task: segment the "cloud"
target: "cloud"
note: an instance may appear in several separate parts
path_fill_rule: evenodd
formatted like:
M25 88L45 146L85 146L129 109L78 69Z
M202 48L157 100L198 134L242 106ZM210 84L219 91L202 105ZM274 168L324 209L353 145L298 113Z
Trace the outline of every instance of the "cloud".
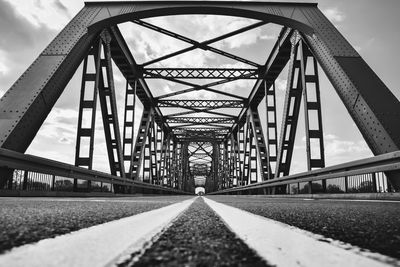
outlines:
M323 11L323 12L325 15L331 22L336 23L344 21L346 16L345 16L344 12L340 11L337 7L330 7L332 8L328 8L324 10Z
M201 41L208 40L243 27L255 22L249 19L228 17L223 16L197 15L195 16L180 16L164 17L147 19L146 21L155 25L159 25L163 28L187 37L197 41ZM141 62L145 62L150 60L186 47L191 45L151 30L130 23L126 23L120 26L120 27L137 60ZM160 66L164 65L175 66L200 66L209 65L214 59L227 60L223 57L208 51L197 49L192 51L164 61L156 65ZM231 37L212 44L213 47L223 49L236 49L254 44L260 39L272 39L274 34L269 34L262 32L262 28L257 28L235 36Z
M375 42L375 38L371 38L369 39L361 44L362 45L357 45L353 47L358 51L356 52L361 52L363 50L371 48Z
M45 25L51 29L60 30L68 23L71 18L71 14L75 13L83 6L83 2L77 1L68 1L68 8L59 0L45 1L23 0L1 0L6 1L13 6L16 12L19 16L23 17L30 23L35 27L39 28Z
M6 75L9 70L9 69L4 63L0 61L0 77ZM2 58L2 59L6 57L6 54L2 51L0 49L0 58Z
M372 152L367 145L364 140L352 141L354 140L343 140L339 137L335 135L331 134L324 135L325 147L325 153L327 165L333 165L365 158L372 156Z
M37 27L33 25L24 17L18 14L13 6L3 0L0 0L0 31L2 34L2 38L0 38L0 56L1 60L0 67L0 95L5 92L22 73L34 60L37 56L45 47L48 43L57 33L43 25Z
M53 4L54 4L54 5L61 13L65 14L66 17L71 18L71 16L67 7L59 0L55 0Z
M266 34L265 35L261 35L259 38L262 40L274 40L278 37L276 35L272 35Z

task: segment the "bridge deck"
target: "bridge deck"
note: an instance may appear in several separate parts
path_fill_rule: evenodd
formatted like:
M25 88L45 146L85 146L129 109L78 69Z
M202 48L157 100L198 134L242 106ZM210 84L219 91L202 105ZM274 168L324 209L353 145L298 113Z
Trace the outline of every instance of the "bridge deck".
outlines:
M79 255L88 257L101 246L115 247L121 238L130 234L128 229L145 232L137 228L159 224L157 230L150 236L140 237L141 233L135 234L133 239L125 242L136 244L136 249L130 252L133 256L124 259L126 264L132 259L139 260L135 266L153 265L172 266L177 263L217 265L240 262L254 266L263 266L272 259L264 256L260 258L257 254L262 255L263 251L255 253L246 246L253 247L251 235L242 242L238 239L223 225L222 220L240 237L240 233L230 224L229 219L212 205L208 207L199 197L185 213L180 213L179 209L183 210L189 205L183 200L196 199L186 196L160 196L156 197L105 198L22 198L2 198L3 206L0 219L1 246L0 265L13 257L18 251L31 261L32 253L37 256L44 244L54 242L51 248L57 250L57 242L68 243L76 237L94 230L98 226L104 236L96 237L97 242L90 249L73 246ZM400 217L395 215L400 211L400 202L392 201L344 200L320 200L279 198L268 198L264 196L211 196L205 198L208 204L210 199L238 208L239 216L249 225L240 229L255 229L257 236L270 235L269 245L285 238L284 231L292 232L292 228L285 226L272 235L267 232L272 227L262 225L261 231L256 224L246 217L251 213L256 214L272 219L267 223L277 221L309 231L309 235L324 235L313 241L316 245L337 244L336 240L350 244L342 251L352 250L371 250L373 256L395 265L400 263ZM123 224L122 217L126 217L130 224L127 228L118 226L113 235L106 237L111 234L110 225ZM170 206L177 215L165 215L153 216ZM151 220L143 218L145 223L137 221L138 214L146 215L149 210L153 211ZM144 254L138 252L138 242L135 238L142 241L139 246L148 248ZM46 255L52 255L49 260L54 260L56 253L42 252ZM162 235L160 231L166 225L171 226ZM154 240L154 236L161 236L155 243L145 241ZM40 258L38 267L47 260ZM60 254L73 255L71 250ZM61 239L47 239L58 235ZM100 238L109 238L106 243ZM30 247L20 245L31 243ZM228 209L228 213L233 214L238 211L233 212ZM250 213L240 212L241 209ZM37 242L43 239L47 242ZM103 223L113 221L107 225ZM232 219L239 222L241 219ZM124 251L119 251L117 256Z

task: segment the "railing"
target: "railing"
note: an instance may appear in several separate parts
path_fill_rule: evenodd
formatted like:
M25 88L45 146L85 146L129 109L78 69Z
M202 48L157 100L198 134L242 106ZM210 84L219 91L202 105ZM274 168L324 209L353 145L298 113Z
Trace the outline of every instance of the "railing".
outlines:
M400 172L400 151L393 152L365 159L350 162L307 172L300 173L266 181L240 186L230 188L208 193L209 194L239 194L243 193L258 194L265 194L273 192L283 194L335 193L351 193L384 192L393 192L385 174L389 172Z
M113 192L114 184L125 188L124 192L147 193L180 194L192 194L183 191L168 187L142 182L120 177L97 171L87 169L60 162L39 157L20 153L5 149L0 149L0 168L8 168L14 170L12 180L9 180L4 189L9 190L42 191L74 191L73 184L74 179L78 179L81 181L78 186L78 191L103 192ZM86 186L90 180L90 187Z

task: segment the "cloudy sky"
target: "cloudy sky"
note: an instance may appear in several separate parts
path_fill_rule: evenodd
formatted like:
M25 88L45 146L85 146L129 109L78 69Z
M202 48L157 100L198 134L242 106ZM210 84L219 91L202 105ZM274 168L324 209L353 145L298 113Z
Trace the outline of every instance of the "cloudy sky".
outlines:
M83 6L82 0L0 0L0 90L0 97L7 90L54 37ZM400 8L400 0L377 0L320 0L319 7L329 19L330 19L398 98L400 98L399 85L400 81L398 44L400 43L400 20L397 13ZM73 164L75 143L80 82L82 70L79 68L29 148L27 152L33 154ZM325 76L320 71L324 124L325 145L327 166L372 155L337 95ZM200 41L211 38L250 24L255 22L246 19L216 16L177 16L150 19L146 21ZM232 38L217 43L212 45L261 64L264 63L280 29L279 25L269 24ZM184 43L128 23L119 26L138 62L142 63L165 54L189 46ZM161 62L155 66L191 67L244 66L211 53L196 50L182 56ZM107 171L106 150L99 117L97 123L99 130L96 134L94 169ZM305 150L304 127L299 126L295 147L293 172L303 171L306 167L304 160ZM250 82L242 81L228 86L221 86L216 89L240 95L247 96L253 86ZM150 80L149 84L155 96L184 88L174 84ZM124 82L120 74L116 70L115 74L120 120L124 117L122 110ZM277 80L278 94L278 111L281 110L287 75L286 70ZM182 97L213 99L218 96L203 91L190 96L184 95ZM139 120L141 108L139 104L137 115ZM260 112L263 117L263 106L260 106ZM302 114L298 123L302 125ZM282 115L278 114L278 122Z

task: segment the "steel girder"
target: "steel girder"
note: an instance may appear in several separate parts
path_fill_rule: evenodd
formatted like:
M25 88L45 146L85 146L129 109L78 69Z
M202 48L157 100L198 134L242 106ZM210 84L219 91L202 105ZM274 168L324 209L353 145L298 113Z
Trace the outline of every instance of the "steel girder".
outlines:
M146 68L143 72L143 78L163 78L186 79L230 79L234 80L241 79L258 79L258 69L224 68Z
M305 46L301 40L299 46L300 51L301 67L301 72L303 92L303 100L304 108L306 144L307 162L307 167L309 171L319 168L325 168L324 138L323 133L322 118L320 92L319 83L318 67L316 59L306 45ZM322 180L322 190L326 192L326 180ZM312 184L310 181L309 186L309 193L313 193ZM310 123L313 119L316 122L312 124L317 126L311 129Z
M99 74L100 64L99 60L100 58L101 44L99 41L97 45L96 43L84 61L81 88L80 100L78 117L77 134L75 154L75 166L88 168L90 170L92 169L93 161L94 137L95 129L95 124L97 101L98 91L97 89L100 77ZM92 61L95 68L96 73L89 73L88 66L88 61ZM89 140L89 146L86 145L87 151L82 151L81 143L85 138ZM89 114L89 116L85 118L91 120L85 125L83 125L83 119L84 113ZM78 180L74 178L74 189L76 190L78 186ZM88 181L88 187L90 187L90 181ZM90 94L90 89L93 92ZM91 86L90 83L94 83Z
M200 125L219 124L231 124L235 122L235 118L223 117L170 117L165 120L169 123L187 123L191 125Z
M79 107L78 126L75 162L75 166L86 167L92 170L96 107L98 94L101 109L109 162L110 171L112 175L116 175L125 178L125 171L123 167L123 163L121 142L117 112L113 74L111 62L110 41L110 35L106 29L101 34L99 39L93 46L91 51L94 59L95 73L88 73L87 64L87 56L84 62L80 103ZM82 150L81 143L85 138L89 138L89 143L87 157L81 155ZM94 82L92 96L86 99L85 94L87 90L86 85L87 82ZM83 117L85 111L89 112L89 116L90 120L89 127L84 128L83 123ZM77 179L74 179L74 190L77 190L78 186ZM119 192L119 186L114 186L114 192ZM90 181L86 184L90 189Z
M294 146L301 102L303 97L304 108L307 164L308 170L325 167L325 160L323 136L321 106L318 71L317 63L315 58L303 42L294 36L292 40L292 47L291 58L289 68L289 74L285 99L281 133L279 143L277 158L277 163L275 173L275 177L286 176L289 174ZM316 121L317 129L310 129L310 119L313 117ZM316 142L311 142L311 139L318 143L312 147L310 146ZM324 180L322 188L326 187ZM311 182L308 190L312 189ZM310 95L315 95L313 100ZM311 117L312 113L316 116ZM285 188L279 189L285 191ZM311 70L307 69L311 67ZM311 64L306 63L311 62Z
M119 124L115 90L111 57L111 37L108 31L104 30L100 35L104 56L104 58L100 57L100 62L98 71L100 79L98 85L99 97L106 143L111 174L123 177L125 177L125 170L123 160L122 147Z
M287 86L283 111L283 115L278 149L277 162L275 173L275 177L278 177L288 175L290 169L296 133L301 101L302 91L302 78L300 74L301 61L297 59L298 55L298 44L293 44L291 53Z
M244 101L238 100L158 100L157 102L157 106L160 107L169 107L190 108L215 108L213 109L222 108L243 108L244 106Z
M192 44L192 46L167 55L161 57L150 61L143 64L143 66L147 66L166 59L172 57L179 55L198 48L203 50L207 50L240 62L256 67L261 67L256 63L251 61L231 54L225 51L221 51L221 50L209 45L211 44L230 37L238 34L261 26L267 23L262 21L234 31L212 39L201 42L199 42L178 34L156 26L141 20L133 20L132 22L153 30L167 35L182 41Z
M134 128L135 122L136 100L136 96L138 84L137 80L132 88L129 83L130 82L126 82L125 103L124 114L123 137L123 152L124 168L128 174L130 170L130 167L133 163L134 141Z
M380 154L400 149L400 128L396 126L400 116L400 103L360 56L319 10L316 4L292 3L238 2L204 2L186 1L154 2L140 1L126 2L86 2L85 6L42 53L20 78L0 100L0 147L24 153L78 66L88 53L90 48L102 30L109 27L112 38L110 43L112 58L125 77L132 83L140 76L140 69L131 56L115 25L132 19L139 20L153 16L187 14L207 14L240 16L283 25L300 32L302 38L322 67L374 154ZM238 120L232 129L232 133L237 131L245 121L248 107L257 107L265 95L264 81L270 87L289 59L290 42L288 42L291 30L285 28L268 61L261 70L261 77L254 87ZM157 107L149 89L143 79L139 78L138 98L147 106L155 107L155 119L165 132L170 130ZM400 186L400 180L394 175L390 175L390 180L397 190Z
M274 173L277 160L278 148L277 123L276 101L275 88L275 83L268 89L266 80L264 83L265 90L266 114L266 148L267 146L266 152L267 164L270 169L267 176L268 179L274 179Z
M280 140L275 175L276 177L289 175L290 166L297 127L300 107L302 96L304 97L304 102L306 138L307 164L309 170L325 167L324 147L323 142L322 119L317 62L302 40L299 41L293 40L293 44L289 69L289 74L285 99ZM316 125L319 126L315 129L310 129L310 114L315 111ZM312 152L310 138L318 142L318 146ZM316 99L311 99L310 94L314 95ZM308 66L313 69L307 70ZM311 61L311 65L306 63ZM311 73L306 74L306 70Z

